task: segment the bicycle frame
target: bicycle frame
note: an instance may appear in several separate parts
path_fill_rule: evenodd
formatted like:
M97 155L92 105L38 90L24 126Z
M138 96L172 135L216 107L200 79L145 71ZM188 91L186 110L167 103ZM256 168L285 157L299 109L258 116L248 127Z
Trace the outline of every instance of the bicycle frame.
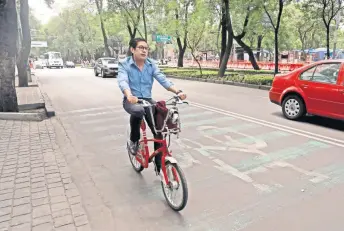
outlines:
M161 169L163 173L164 177L164 179L167 185L170 183L168 178L167 175L166 165L165 164L166 156L172 156L168 149L166 139L147 139L147 133L146 131L147 127L144 119L142 119L141 126L143 137L139 142L143 147L144 151L139 150L139 152L144 159L144 161L142 161L136 154L136 159L144 168L148 168L150 160L155 157L158 153L162 152L161 165L162 163ZM149 153L148 142L156 142L162 144L160 148L152 153L152 154ZM179 182L178 176L175 168L172 169L175 181Z

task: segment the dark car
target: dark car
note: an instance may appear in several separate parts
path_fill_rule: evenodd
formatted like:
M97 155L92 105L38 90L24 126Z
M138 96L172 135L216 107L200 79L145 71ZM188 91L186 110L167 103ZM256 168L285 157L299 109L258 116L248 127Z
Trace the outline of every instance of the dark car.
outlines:
M111 76L116 77L118 74L118 61L116 58L106 57L102 57L104 58L99 58L95 63L94 68L94 72L95 76L98 76L100 74L102 78L109 76Z

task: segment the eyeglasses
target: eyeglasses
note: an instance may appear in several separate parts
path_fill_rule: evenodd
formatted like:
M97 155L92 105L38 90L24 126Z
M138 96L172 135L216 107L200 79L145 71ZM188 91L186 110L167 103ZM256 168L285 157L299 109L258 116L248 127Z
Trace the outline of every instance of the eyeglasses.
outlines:
M145 50L149 51L150 48L149 47L139 46L137 48L142 51Z

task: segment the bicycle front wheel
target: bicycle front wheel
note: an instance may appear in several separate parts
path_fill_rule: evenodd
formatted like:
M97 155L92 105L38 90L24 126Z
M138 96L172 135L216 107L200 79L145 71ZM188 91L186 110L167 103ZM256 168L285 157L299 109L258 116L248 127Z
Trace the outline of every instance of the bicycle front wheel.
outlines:
M164 195L167 202L170 207L175 211L180 211L185 208L186 205L188 200L188 188L185 176L182 170L179 166L179 165L175 163L171 163L167 161L166 164L167 175L169 182L168 186L163 179L161 183ZM180 192L179 199L176 198Z

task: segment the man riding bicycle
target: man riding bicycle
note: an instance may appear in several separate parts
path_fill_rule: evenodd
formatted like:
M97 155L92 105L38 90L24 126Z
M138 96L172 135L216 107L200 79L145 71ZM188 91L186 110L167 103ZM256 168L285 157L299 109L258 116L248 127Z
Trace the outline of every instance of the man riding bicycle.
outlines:
M139 146L138 142L140 139L140 127L143 116L145 116L147 123L153 134L155 139L162 139L161 134L156 134L152 122L154 118L150 118L150 114L142 105L138 104L137 105L138 99L144 99L152 104L156 103L152 98L151 92L154 80L155 79L167 90L176 94L183 100L187 97L181 90L177 90L174 86L151 60L147 57L149 48L146 40L142 38L134 38L129 43L132 56L119 63L118 70L118 76L117 78L119 87L124 96L123 102L123 106L126 112L130 114L130 123L131 129L130 138L127 142L128 149L132 155L136 155ZM155 158L155 163L157 172L160 172L161 166L161 152ZM154 143L154 149L156 150L160 147L159 143ZM153 111L154 116L154 107L152 107Z

